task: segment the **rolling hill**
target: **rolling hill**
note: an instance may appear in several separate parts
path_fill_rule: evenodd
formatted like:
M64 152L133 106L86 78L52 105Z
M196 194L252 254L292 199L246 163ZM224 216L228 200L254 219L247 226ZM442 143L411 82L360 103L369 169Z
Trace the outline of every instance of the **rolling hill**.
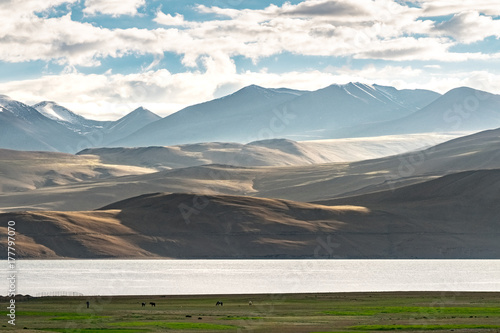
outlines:
M500 213L495 197L488 196L498 192L500 184L500 170L490 170L455 174L416 185L409 186L390 193L386 192L321 203L301 203L292 201L235 196L155 193L132 198L106 206L96 211L78 212L24 212L0 214L0 221L14 220L24 227L17 244L19 258L248 258L371 258L375 259L404 258L497 258L500 251L500 225L495 217ZM6 227L1 227L0 234L6 234ZM4 239L0 247L6 247ZM410 194L407 199L401 195Z
M307 165L336 162L350 162L393 155L427 147L438 142L442 142L457 137L459 133L441 134L435 133L433 134L420 134L400 136L390 136L371 138L339 139L295 142L287 139L275 139L256 141L247 144L212 142L171 146L162 146L127 148L90 148L77 153L77 155L96 155L105 163L150 167L160 170L196 166L207 164L223 164L237 166L288 166Z
M205 165L160 171L144 175L133 175L44 188L22 193L8 193L0 194L0 211L24 210L92 210L104 204L151 192L194 192L202 194L222 194L285 199L299 201L310 201L331 199L396 188L433 179L450 173L471 170L500 168L500 156L498 152L500 147L499 130L487 131L449 141L424 150L376 159L353 162L320 164L300 166L251 167L219 165ZM124 163L111 156L107 164L115 164ZM137 157L138 165L142 162ZM88 157L96 159L96 155Z
M48 187L53 187L80 182L134 174L143 174L153 172L154 170L140 167L106 164L102 163L97 156L76 156L71 154L51 152L30 152L0 149L0 192L4 193L28 191L39 188Z

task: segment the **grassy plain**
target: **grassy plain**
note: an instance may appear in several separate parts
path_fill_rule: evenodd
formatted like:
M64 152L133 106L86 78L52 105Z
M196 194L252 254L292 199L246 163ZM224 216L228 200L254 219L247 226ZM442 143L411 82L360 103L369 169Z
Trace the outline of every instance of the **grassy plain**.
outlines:
M192 296L126 296L104 297L47 297L20 299L16 302L16 327L7 323L7 311L1 311L2 322L0 330L11 330L27 332L75 332L86 333L95 332L118 333L153 332L342 332L468 332L500 332L500 293L416 292L385 293L282 294L262 295L214 295ZM7 299L2 300L2 310L7 304ZM216 301L222 301L224 306L215 306ZM88 300L91 307L85 307ZM151 306L149 302L154 302L156 306Z

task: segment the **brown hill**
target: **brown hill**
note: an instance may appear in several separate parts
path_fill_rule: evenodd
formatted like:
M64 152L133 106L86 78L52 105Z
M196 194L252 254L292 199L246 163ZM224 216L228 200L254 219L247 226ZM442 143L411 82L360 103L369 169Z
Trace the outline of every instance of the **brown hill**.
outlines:
M32 212L0 214L3 227L9 219L16 221L21 239L18 245L20 255L26 258L98 258L371 258L498 258L500 254L500 224L497 218L500 214L500 209L496 203L500 192L500 169L455 174L400 189L318 203L301 203L292 201L235 196L155 193L127 199L91 212ZM0 233L6 233L5 226Z
M274 258L313 257L318 238L333 232L340 227L344 216L358 216L368 213L363 207L330 207L287 201L234 196L200 196L192 194L171 194L155 193L125 200L91 212L25 212L0 214L1 226L6 226L9 220L15 220L18 232L17 250L19 257L26 258L152 258L156 257L177 258ZM6 227L1 227L2 236L1 247L6 251Z
M248 196L284 199L298 201L316 201L356 195L401 187L434 179L450 173L471 170L500 168L500 130L494 130L456 139L425 150L383 158L350 163L317 164L308 166L266 167L238 167L218 165L208 165L169 170L143 175L135 175L95 180L55 187L44 188L22 193L0 194L0 211L35 210L92 210L104 205L130 197L153 192L191 192L205 194L243 195Z
M152 173L154 170L142 167L107 164L101 162L97 156L77 156L65 153L47 152L34 152L0 149L0 193L26 191L46 187L50 187L75 183L92 180L103 179L126 175Z

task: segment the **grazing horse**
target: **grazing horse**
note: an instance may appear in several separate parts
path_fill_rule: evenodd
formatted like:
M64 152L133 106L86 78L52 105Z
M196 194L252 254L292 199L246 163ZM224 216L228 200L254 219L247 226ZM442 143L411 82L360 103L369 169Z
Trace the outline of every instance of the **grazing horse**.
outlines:
M223 306L223 302L221 301L217 301L215 305L217 306L221 305L219 306Z
M145 307L146 305L146 303L142 302L142 307Z
M153 302L148 303L153 307L155 307L156 304Z
M252 304L252 301L249 301L249 306L253 305Z

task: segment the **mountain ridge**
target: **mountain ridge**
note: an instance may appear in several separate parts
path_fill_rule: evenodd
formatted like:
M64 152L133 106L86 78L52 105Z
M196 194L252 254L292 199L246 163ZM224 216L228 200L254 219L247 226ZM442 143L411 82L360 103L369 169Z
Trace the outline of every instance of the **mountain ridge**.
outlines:
M71 111L54 102L44 101L31 106L12 99L5 95L0 95L0 148L29 151L53 151L69 153L75 153L87 147L101 146L108 142L128 135L143 126L161 118L157 115L144 109L137 111L137 109L116 121L100 121L88 119Z
M371 116L377 119L392 119L416 110L415 100L410 101L411 106L387 97L389 87L384 87L384 95L377 90L377 98L367 89L376 90L371 86L351 83L347 85L332 85L315 91L307 92L268 88L253 85L242 88L234 93L218 99L190 106L145 127L125 138L114 142L108 146L119 147L117 146L132 147L158 145L172 145L201 142L214 142L218 141L243 143L270 138L285 138L295 140L326 138L321 133L326 125L332 128L340 128L369 120ZM440 95L434 92L416 89L414 99L431 101ZM394 90L398 93L408 93L408 90Z

